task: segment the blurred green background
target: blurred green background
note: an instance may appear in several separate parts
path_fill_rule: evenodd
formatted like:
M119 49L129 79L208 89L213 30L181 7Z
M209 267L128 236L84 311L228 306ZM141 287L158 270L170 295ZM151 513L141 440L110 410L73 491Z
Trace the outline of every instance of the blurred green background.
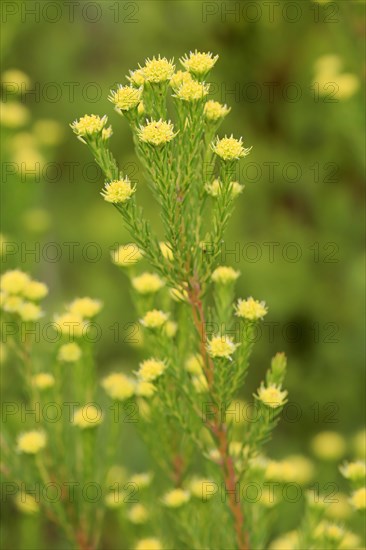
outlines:
M125 83L125 75L148 57L159 54L176 60L190 50L211 51L221 56L211 76L214 98L232 107L219 133L243 136L245 146L254 146L250 156L241 163L238 178L245 185L226 237L227 254L223 261L241 270L237 295L265 299L270 309L253 354L249 383L243 396L249 398L261 379L274 352L284 350L289 358L287 385L291 401L296 402L298 422L282 421L268 450L272 456L310 452L310 438L321 429L342 432L349 444L346 456L353 456L352 438L364 425L363 341L364 317L363 185L365 165L364 144L364 2L240 2L150 1L136 2L59 2L10 2L2 3L2 187L3 269L21 267L49 285L48 309L51 314L76 295L100 298L105 305L101 319L103 334L97 346L100 372L118 366L134 369L139 355L135 348L122 340L128 339L127 323L136 321L125 276L110 262L110 250L130 240L117 213L98 196L104 179L96 170L87 148L76 140L68 124L85 113L107 114L115 132L110 144L123 169L138 183L138 194L147 216L159 227L158 216L134 154L129 128L107 100L108 92L117 83ZM126 449L125 462L145 467L148 461L139 442ZM339 480L335 463L318 473L321 480ZM7 397L17 394L17 387L5 378ZM24 72L30 81L16 81L14 69ZM35 163L39 164L40 177L31 176ZM120 338L115 342L113 326L120 326Z

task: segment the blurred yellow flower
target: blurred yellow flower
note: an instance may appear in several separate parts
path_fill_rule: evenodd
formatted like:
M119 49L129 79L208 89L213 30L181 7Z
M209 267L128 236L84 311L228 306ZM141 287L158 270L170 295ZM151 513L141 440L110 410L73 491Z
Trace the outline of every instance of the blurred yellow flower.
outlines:
M360 481L365 479L366 473L366 463L359 460L359 461L348 463L343 464L340 468L341 473L344 477L353 481Z
M140 294L150 294L155 293L161 289L164 285L164 281L156 274L146 272L134 278L133 277L131 282L134 289Z
M311 442L311 447L314 454L319 458L325 460L337 460L341 458L344 454L346 450L346 443L344 437L340 434L336 432L330 431L324 431L320 432L314 436Z
M119 246L117 250L112 251L112 262L121 267L126 267L132 265L136 263L142 259L142 252L135 243L127 243L129 244Z
M235 352L237 348L240 344L235 344L232 338L226 335L221 336L214 336L207 344L207 349L210 356L214 358L218 357L221 358L231 359L231 355Z
M218 102L213 100L209 100L205 105L204 110L204 114L207 120L216 121L226 116L230 112L231 108L228 108L226 104L222 104Z
M132 483L138 486L139 490L148 487L151 483L153 478L153 474L150 472L145 472L143 473L133 474L129 480L129 483Z
M67 308L72 314L78 315L83 318L91 318L97 315L100 311L102 307L102 302L98 300L92 299L88 297L78 298L69 304Z
M38 281L32 280L24 287L23 294L27 299L32 300L39 300L44 298L48 293L48 286L43 283Z
M162 501L165 506L171 508L176 508L180 507L188 502L190 498L190 494L189 492L179 488L172 490L168 492L162 497Z
M152 358L144 361L140 363L140 367L138 373L138 377L143 380L148 382L153 381L162 375L167 367L166 362Z
M153 328L151 329L159 328L167 322L169 314L164 312L160 310L154 309L155 310L148 311L140 321L142 325L148 328Z
M225 285L233 282L240 276L240 272L235 270L231 267L227 266L219 266L213 271L211 278L215 283Z
M18 510L26 514L30 514L31 515L35 514L39 512L39 504L32 494L21 491L15 496L15 504Z
M36 321L42 317L43 313L42 309L38 305L31 302L23 302L18 308L17 312L23 321L28 322L32 322Z
M141 539L137 544L135 548L135 550L163 550L163 547L159 539L153 538L144 538L146 539Z
M0 104L0 121L1 125L11 128L16 128L21 127L27 124L30 118L30 114L28 109L23 104L13 101L4 103L3 100Z
M87 429L96 427L101 424L103 416L101 410L92 404L88 404L76 410L72 421L75 426L81 429Z
M193 354L188 357L185 363L185 367L188 372L192 374L200 375L202 374L203 364L203 360L201 355L197 353L198 354Z
M20 270L13 270L7 271L1 276L0 281L0 286L1 290L7 293L12 294L17 294L22 293L25 288L30 282L30 278L27 274Z
M135 393L137 396L144 397L150 397L155 393L156 389L156 387L151 383L147 381L143 380L137 380L135 389Z
M55 379L53 375L49 373L46 373L42 372L44 373L39 373L33 376L32 379L34 386L41 390L47 389L54 386L55 382Z
M80 358L82 354L82 350L78 344L74 342L68 342L70 343L63 344L60 348L58 354L58 360L62 362L68 362L70 363L77 362Z
M74 313L66 312L66 313L55 315L54 320L54 325L56 330L60 331L60 333L66 336L71 337L81 337L86 326L85 322L81 316Z
M139 503L134 505L127 511L127 517L131 523L136 524L141 524L145 523L148 519L149 518L149 514L147 508L143 505Z
M103 379L101 383L102 386L110 398L115 400L122 401L127 399L134 395L135 391L135 385L133 380L127 376L122 373L112 373Z
M358 510L364 510L366 507L366 487L362 487L354 491L351 495L350 501L353 507Z
M44 432L37 430L30 430L32 431L25 432L19 435L17 439L17 451L28 454L36 454L46 446L46 435Z

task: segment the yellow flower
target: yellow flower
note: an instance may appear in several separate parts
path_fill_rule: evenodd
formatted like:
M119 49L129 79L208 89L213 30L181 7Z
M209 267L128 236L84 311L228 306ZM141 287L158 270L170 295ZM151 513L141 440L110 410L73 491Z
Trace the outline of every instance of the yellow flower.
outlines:
M141 379L149 382L154 380L163 374L167 367L166 362L152 358L144 361L140 364L140 368L137 374Z
M213 100L209 100L205 105L204 110L204 114L207 120L216 121L225 116L229 113L231 109L225 104L221 104L218 102Z
M39 512L39 505L34 496L23 491L20 491L15 498L15 504L19 511L28 514L34 514Z
M271 480L287 483L296 483L302 485L306 485L312 480L314 473L314 467L311 461L300 455L292 455L280 461L276 461L272 460L267 463L265 470L265 478Z
M70 312L66 312L66 313L55 316L54 321L54 325L57 330L63 335L70 337L81 337L86 326L86 324L81 316Z
M146 539L141 539L137 544L135 548L135 550L163 550L163 547L159 539L153 538L144 538Z
M208 352L211 357L219 357L224 358L231 359L231 356L235 351L240 344L235 344L232 339L228 336L223 336L217 335L212 338L208 343L207 348Z
M206 183L205 188L206 192L211 196L215 198L221 194L222 190L222 185L219 179L215 179L210 183ZM231 194L233 199L237 197L244 190L244 186L240 184L236 181L232 181L230 184L231 190Z
M155 293L161 289L164 285L164 281L157 275L158 274L145 272L139 276L132 279L132 285L135 290L140 294L148 294Z
M130 75L126 77L133 85L139 88L144 85L145 80L144 76L143 69L140 68L133 71L130 71Z
M148 509L147 511L146 507L141 504L135 504L129 509L127 513L127 517L131 523L136 524L142 524L146 522L149 516Z
M344 520L351 516L353 513L352 507L351 507L348 496L346 494L337 492L337 498L326 506L326 516L335 520Z
M165 335L169 338L173 338L176 334L178 329L178 325L176 322L172 321L167 321L166 325L165 323L164 331Z
M337 432L329 431L320 432L314 436L311 442L311 447L314 454L319 458L325 460L336 460L342 457L346 450L346 443L343 436Z
M33 376L32 379L34 386L41 390L50 388L50 387L54 386L55 382L55 380L53 375L48 373L40 373Z
M111 91L111 95L107 98L115 105L117 111L129 111L134 108L137 107L141 100L142 92L142 87L138 88L131 86L124 86L120 85L116 91Z
M214 271L211 276L212 280L216 283L225 285L233 282L239 277L240 273L239 271L235 271L232 267L224 266L218 266Z
M140 320L141 324L147 328L158 328L162 326L167 322L168 318L168 314L160 310L154 309L155 310L148 311L142 319Z
M38 281L32 280L27 284L23 290L23 294L27 299L32 300L38 300L42 299L48 294L48 290L47 286L43 283Z
M119 203L124 203L129 200L135 191L135 187L132 187L128 177L118 180L114 180L105 184L104 188L101 193L105 201L116 204Z
M284 534L279 537L272 542L269 547L269 550L294 550L298 548L299 539L299 535L297 531L291 531Z
M79 360L82 354L82 350L78 344L74 342L70 342L65 344L60 347L58 354L58 360L62 362L66 362L71 363L75 362Z
M151 119L150 121L147 120L146 126L140 126L140 129L138 131L138 136L141 141L148 143L152 145L157 146L163 145L171 141L175 136L173 124L169 121L163 121L162 119L155 121Z
M55 120L49 119L38 119L34 124L33 128L35 136L39 142L43 145L50 146L54 146L58 145L63 141L64 135L64 126L59 122Z
M4 126L10 128L18 128L23 126L28 123L30 117L30 113L26 106L18 102L13 101L9 102L0 102L0 123Z
M23 302L19 307L17 311L20 316L22 320L26 322L29 321L33 322L39 319L43 316L43 312L39 306L31 302Z
M192 495L197 498L202 499L205 501L209 500L213 496L214 492L213 493L212 489L217 487L216 486L215 482L207 478L193 478L188 485L189 490Z
M122 401L128 399L134 395L135 391L135 384L133 380L129 377L121 373L112 373L103 379L101 384L104 389L109 397L115 400Z
M33 430L31 431L25 432L19 435L17 441L17 451L28 454L36 454L45 447L46 443L46 436L44 432L37 430Z
M0 281L0 286L1 290L7 293L12 294L17 294L22 293L26 286L29 284L30 280L29 276L25 273L19 270L12 270L6 272L1 276Z
M112 135L113 133L112 128L111 126L107 128L103 128L101 136L102 136L102 140L105 141L109 139Z
M229 161L237 160L248 155L251 149L252 148L245 149L242 144L242 137L238 140L231 135L230 137L225 136L225 137L221 139L217 138L216 140L212 145L212 149L222 160Z
M339 468L341 472L344 477L353 481L358 481L364 479L366 474L366 466L365 462L361 461L355 461L357 462L346 463Z
M182 288L171 288L169 291L170 295L174 301L181 302L187 301L188 295L187 291L186 289L181 287Z
M70 125L75 134L82 137L91 136L101 133L107 122L107 116L105 115L102 117L93 114L91 115L86 115L78 120L76 120Z
M172 90L176 90L182 85L192 81L193 80L191 75L189 72L178 70L172 77L170 80L170 86L174 89Z
M137 111L138 115L141 116L146 112L145 106L143 102L141 101L138 106Z
M204 98L208 94L209 90L209 85L204 83L200 83L194 80L183 83L176 91L174 97L181 100L190 102L191 101L197 101Z
M339 548L341 550L354 550L360 548L361 548L361 542L360 537L352 532L348 531L346 531L342 540L340 543Z
M105 496L105 502L106 506L110 509L114 509L118 508L124 504L124 501L125 495L121 492L112 491Z
M366 509L366 487L362 487L354 491L351 496L350 501L353 507L358 510L362 510Z
M325 538L331 541L340 542L344 536L345 532L343 528L334 523L332 523L325 521L321 521L315 530L314 534L315 538Z
M163 242L159 242L159 246L162 254L164 258L170 261L174 260L173 259L173 253L170 247L167 243Z
M219 55L213 56L211 52L204 53L198 52L196 49L195 52L190 52L189 56L187 54L182 58L180 60L181 63L186 70L197 76L202 76L208 73L213 67L218 59Z
M189 501L190 497L190 493L189 492L179 488L172 490L168 492L163 496L162 501L164 505L170 508L176 508L180 507Z
M20 307L24 304L23 300L20 296L16 295L7 295L6 293L2 293L1 296L1 307L6 311L10 313L15 313L19 312Z
M78 315L83 318L91 318L98 314L102 307L102 301L92 299L88 297L82 298L77 298L69 305L67 309L73 314Z
M267 388L262 384L258 391L258 399L267 406L272 408L276 408L281 406L285 404L287 395L287 390L281 391L281 387L274 384L270 384Z
M200 375L202 374L203 364L202 356L201 355L197 353L198 354L193 354L189 356L185 363L185 367L188 372L192 374Z
M21 93L23 90L31 85L31 81L28 75L22 71L18 69L14 68L15 69L8 69L2 73L1 77L3 86L10 90L9 91L11 94L12 92ZM13 87L15 84L19 89L15 91Z
M132 265L136 263L142 259L142 252L135 243L131 243L119 246L117 250L112 251L112 262L121 267L126 267Z
M202 373L198 375L194 375L192 378L192 383L195 390L199 394L207 392L209 388L207 380L204 374Z
M258 302L260 301L254 300L251 296L247 300L239 299L238 303L236 307L236 312L235 314L239 317L241 317L252 321L256 320L261 319L267 314L268 310L265 305L264 301Z
M147 473L143 473L135 474L130 478L129 483L135 484L140 489L146 488L146 487L150 486L151 483L153 478L153 474L150 472L145 472Z
M144 380L138 380L136 384L135 391L136 395L142 397L150 397L155 393L156 389L156 387L151 383Z
M145 65L142 69L143 76L146 81L153 83L157 83L164 82L170 80L174 73L175 67L172 60L168 61L165 57L161 59L160 54L157 59L154 57L146 60Z
M80 408L75 411L73 419L73 424L81 429L86 429L95 427L102 423L102 413L100 409L91 404L88 404Z

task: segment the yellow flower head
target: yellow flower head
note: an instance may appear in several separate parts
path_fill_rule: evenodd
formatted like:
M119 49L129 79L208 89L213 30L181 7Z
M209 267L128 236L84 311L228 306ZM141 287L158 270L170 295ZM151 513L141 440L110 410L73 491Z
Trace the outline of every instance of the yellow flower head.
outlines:
M36 454L45 447L46 443L46 436L44 432L37 430L33 430L31 431L25 432L19 435L17 441L17 451L28 454Z
M345 478L354 481L359 481L364 479L366 475L366 466L365 462L361 461L355 461L357 462L346 463L340 467L340 471Z
M160 539L152 538L144 538L146 539L141 539L137 544L135 548L135 550L163 550L163 548L162 543L158 540Z
M129 200L135 191L135 187L132 187L128 177L118 180L114 180L105 184L105 186L101 193L105 201L116 204L120 203L124 203Z
M113 491L107 494L106 493L105 499L104 499L106 507L110 509L116 509L120 507L124 504L125 495L121 492L120 492Z
M216 283L225 285L233 282L240 276L240 272L235 270L231 267L225 266L220 266L215 269L211 276L212 280Z
M164 331L165 335L169 338L173 338L176 334L178 330L178 324L174 321L167 321L166 325L165 323Z
M140 504L135 504L129 509L127 513L127 517L129 521L134 524L142 524L146 522L149 517L149 515L148 511L144 505Z
M161 58L159 54L159 58L146 59L145 65L142 69L143 76L146 81L153 83L157 83L164 82L170 80L173 75L175 70L175 66L173 60L169 60L165 58Z
M366 508L366 487L362 487L354 491L351 496L350 501L353 507L358 510L365 510Z
M12 313L17 313L24 302L21 296L15 295L6 295L8 294L2 292L1 295L1 306L4 310L5 311Z
M130 75L127 78L133 86L140 88L144 84L145 80L144 76L143 69L140 68L133 71L130 71Z
M190 52L189 56L187 54L182 58L180 60L181 63L186 70L197 76L203 76L207 74L213 67L218 59L219 55L213 56L211 52L204 53L198 52L196 49L195 52Z
M107 128L103 128L102 133L102 140L105 141L109 139L112 135L113 133L112 128L111 126Z
M204 110L204 114L207 120L212 121L216 121L224 117L229 113L231 109L225 104L221 104L218 102L213 100L209 100L205 105Z
M220 139L217 137L216 141L212 145L212 149L222 160L226 161L230 161L237 160L248 155L251 149L252 148L245 149L242 144L242 137L238 140L231 135L230 137L225 136L224 138Z
M206 501L212 497L214 493L213 489L216 488L216 484L212 480L205 478L193 478L189 483L188 487L191 494L198 499L202 499Z
M109 397L114 400L122 401L128 399L134 395L135 391L135 384L133 380L129 377L121 373L112 373L103 379L101 384L104 389Z
M38 300L42 299L48 294L48 290L47 286L43 283L38 281L32 280L27 284L23 290L23 294L27 299L32 300Z
M57 330L63 335L70 337L81 337L86 326L85 322L81 316L77 314L69 312L55 316L54 321L54 325Z
M15 498L15 504L18 510L23 513L32 515L39 512L39 505L37 501L34 496L24 491L20 491Z
M120 85L116 91L111 91L111 94L108 98L115 106L118 111L129 111L134 108L138 106L141 100L142 92L142 87L138 88L131 86L124 86Z
M102 423L102 413L100 409L90 403L80 408L75 411L73 419L73 424L81 429L86 429L95 427Z
M174 260L173 259L173 253L170 247L167 243L163 242L159 242L159 246L162 254L164 258L170 261Z
M82 137L93 136L98 134L102 132L106 125L107 121L107 116L105 115L102 117L93 114L91 115L86 115L78 120L76 120L70 125L72 129L76 135Z
M231 356L235 351L240 344L235 344L232 339L228 336L224 335L224 336L217 335L212 338L208 343L207 348L209 355L214 358L216 357L223 358L231 359Z
M345 533L344 529L337 524L325 521L321 521L318 525L315 530L314 535L317 538L324 538L330 541L337 542L339 543L343 538Z
M119 248L111 252L113 263L121 267L126 267L132 265L136 263L142 259L142 253L138 246L134 243L130 243L128 244L119 246Z
M9 294L17 294L22 293L25 288L29 284L30 280L28 275L20 270L11 270L6 272L1 276L0 281L0 286L1 290Z
M144 361L140 363L140 367L138 373L139 378L146 381L152 381L156 379L161 376L167 367L166 362L152 358Z
M200 83L192 79L191 81L184 82L176 91L174 97L181 100L189 102L193 101L197 101L203 99L208 94L209 90L209 85L204 83Z
M236 316L244 318L253 321L264 318L263 317L267 314L268 310L266 306L264 301L258 302L260 301L254 300L251 296L247 300L239 299L238 303L236 307Z
M170 491L165 494L162 499L163 504L167 507L172 508L178 508L188 502L190 498L190 494L189 492L179 488Z
M203 364L202 356L201 355L197 353L198 354L193 354L189 356L185 363L185 367L188 372L192 374L200 375L202 374Z
M42 317L43 316L43 312L39 306L31 302L23 302L19 307L17 311L23 321L28 322L26 321L32 322L36 321Z
M135 290L140 294L150 294L158 292L164 285L164 281L157 275L158 274L145 272L139 276L132 278L132 285Z
M206 192L211 196L215 198L221 194L222 190L222 185L219 179L215 179L210 183L206 183L205 188ZM235 181L230 182L232 198L236 198L243 190L244 186Z
M24 105L19 102L15 101L5 102L2 101L0 104L0 119L1 125L11 128L18 128L23 126L29 122L30 116L30 112L28 108Z
M144 397L152 397L156 390L156 387L152 383L141 379L136 382L135 393L137 396Z
M142 319L140 320L141 324L147 328L159 328L165 324L167 322L168 318L168 314L160 310L154 309L155 310L148 311Z
M175 136L173 124L169 121L164 121L161 119L157 121L152 120L148 121L145 126L140 126L140 129L138 131L138 136L140 140L146 143L156 146L164 145L172 140Z
M278 408L286 403L287 391L281 391L281 387L274 384L271 384L267 387L262 384L258 391L258 395L257 398L264 404L269 407L274 408Z
M194 375L192 378L192 383L194 388L197 393L201 394L207 392L209 388L206 376L202 373L198 375Z
M298 548L299 540L299 533L296 531L290 531L273 540L269 547L269 550L295 550Z
M140 489L146 488L146 487L150 486L151 483L153 478L153 474L150 472L144 472L146 473L141 473L135 474L130 478L129 483L132 483L136 485Z
M331 431L324 431L320 432L314 436L311 442L311 447L314 454L319 458L325 460L337 460L343 456L346 450L346 444L345 440L343 436L337 432Z
M37 374L32 377L32 381L35 387L41 390L47 389L55 385L55 379L53 375L48 373L40 373L38 374Z
M97 315L100 311L102 307L102 301L92 299L88 297L83 298L78 298L73 301L68 307L68 311L69 311L73 314L78 315L83 318L91 318Z
M190 73L185 71L178 70L172 77L170 80L170 86L174 89L172 90L176 90L188 82L192 82L192 77Z
M80 347L77 343L73 342L69 342L61 346L58 353L58 360L62 362L72 363L78 361L82 355L82 351Z

